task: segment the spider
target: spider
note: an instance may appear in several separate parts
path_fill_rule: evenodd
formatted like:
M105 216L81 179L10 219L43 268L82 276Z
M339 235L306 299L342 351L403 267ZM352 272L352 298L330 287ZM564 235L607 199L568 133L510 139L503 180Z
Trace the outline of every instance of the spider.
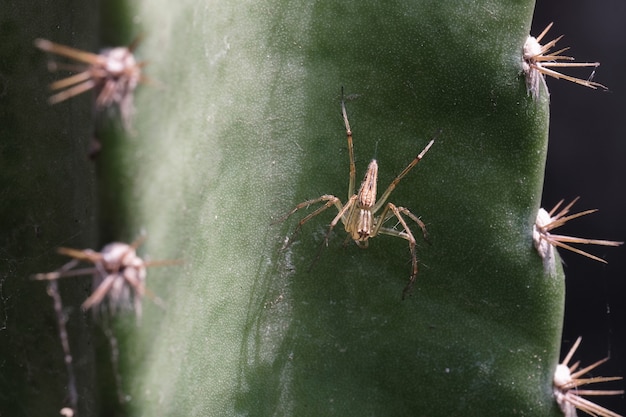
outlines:
M533 229L533 240L536 249L544 261L544 265L550 270L554 270L554 247L561 247L589 258L604 263L608 263L605 260L568 244L571 243L592 244L606 246L618 246L624 243L616 241L589 239L552 234L550 231L563 225L573 219L587 215L599 211L596 209L586 210L575 214L567 215L574 204L578 201L579 197L576 197L573 201L566 206L557 213L564 201L563 199L551 209L550 213L540 207Z
M583 339L579 337L570 350L563 361L556 368L553 379L553 394L565 417L577 417L576 408L592 416L609 417L623 417L618 414L598 405L580 396L584 395L594 396L605 395L621 395L625 392L622 390L590 390L578 389L578 387L589 384L621 380L623 377L602 377L580 378L585 374L606 362L608 358L600 360L582 369L578 370L580 362L577 362L571 366L567 365Z
M141 69L146 63L136 61L133 52L138 43L138 39L128 47L119 47L103 50L98 54L87 52L63 45L57 44L45 39L36 39L34 43L36 47L46 52L66 57L77 61L82 64L64 65L52 62L48 65L51 71L62 69L73 71L78 71L76 74L50 84L50 90L63 90L49 97L49 104L56 104L95 88L97 92L95 107L97 112L117 104L125 129L130 130L132 114L134 110L133 103L133 93L138 84L147 80L141 75Z
M177 261L154 261L146 262L136 254L136 250L145 239L141 237L131 244L116 242L107 244L99 253L90 249L80 250L62 247L57 250L60 254L75 258L54 272L35 274L32 279L41 280L54 280L64 277L93 275L93 292L82 304L83 311L100 305L107 297L108 301L108 309L110 313L115 313L122 309L134 309L139 321L142 313L142 298L146 293L153 298L158 305L163 306L162 301L151 293L145 286L146 274L146 268L150 266L165 265L179 262ZM81 261L92 263L93 267L74 269Z
M527 89L530 95L537 100L539 93L539 83L542 83L547 91L548 90L545 80L545 74L558 79L561 78L594 89L601 88L606 90L608 88L599 83L566 75L550 68L577 67L591 67L595 68L599 66L599 62L587 63L589 62L578 63L570 62L576 60L573 57L560 55L570 48L568 47L553 52L549 52L563 36L563 35L543 45L539 43L551 28L554 23L550 23L538 37L528 36L523 48L523 60L522 64L526 79ZM556 62L560 60L569 62Z
M412 262L411 275L402 295L403 300L411 290L415 281L418 271L416 251L416 240L403 215L412 220L421 228L424 238L428 237L425 224L406 208L397 206L387 201L390 195L397 185L422 158L434 143L434 138L389 185L377 202L377 188L378 164L375 159L370 162L358 192L355 195L355 182L356 170L355 165L352 132L348 119L344 101L342 97L341 106L342 115L346 130L350 163L350 175L347 201L344 205L338 197L328 194L300 203L285 215L276 221L276 223L285 220L299 210L321 202L326 203L299 221L293 233L285 242L285 246L289 245L305 223L332 206L339 211L330 224L324 240L327 247L329 237L335 226L341 221L348 235L346 241L351 239L361 248L368 248L369 239L381 234L398 237L408 241ZM403 229L398 230L394 227L387 227L383 225L394 217Z

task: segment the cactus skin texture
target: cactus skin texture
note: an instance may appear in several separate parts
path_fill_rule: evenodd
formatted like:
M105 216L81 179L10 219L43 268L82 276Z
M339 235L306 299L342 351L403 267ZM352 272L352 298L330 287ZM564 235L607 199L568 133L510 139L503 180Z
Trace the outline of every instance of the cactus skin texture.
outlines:
M116 44L128 44L139 31L145 34L136 54L155 83L141 86L135 94L134 134L118 138L123 129L114 122L98 136L103 148L94 165L84 160L90 134L70 131L62 137L74 147L68 158L90 175L74 175L75 187L49 184L72 210L83 213L85 194L99 197L97 214L82 215L83 227L62 229L22 254L22 276L60 266L55 247L100 247L95 239L129 241L144 228L148 236L141 252L155 259L184 259L183 267L150 270L146 284L167 306L165 310L146 301L140 327L130 318L116 322L123 390L132 399L124 407L129 415L289 415L560 416L552 394L552 375L557 364L563 315L564 282L560 265L555 276L547 275L532 243L532 228L540 202L548 135L548 97L540 93L537 101L528 96L522 69L522 49L529 32L534 1L491 2L425 1L314 3L257 1L214 4L187 0L175 3L138 1L129 13L139 24ZM417 243L419 270L411 297L401 300L412 262L405 241L387 236L373 240L366 251L344 241L341 227L330 236L329 246L318 252L332 215L327 211L306 224L293 245L280 250L298 219L269 225L299 202L327 193L347 198L349 162L340 104L343 85L353 133L357 176L361 178L370 159L378 159L380 186L387 186L440 129L441 133L426 158L399 183L390 200L415 212L426 225L431 240ZM110 357L101 330L77 310L82 298L68 296L69 322L85 322L84 328L71 329L75 352L94 337L104 346L80 363L77 379L98 393L81 399L84 408L109 413L117 397L112 377L96 384L94 373L110 375ZM46 346L32 347L58 367L56 382L45 383L49 416L62 408L64 373L49 302L42 287L27 281L18 297L26 303L25 290L37 292L36 317L49 320ZM75 107L89 107L89 97L39 110L61 114L67 130L75 117L89 119L90 111L75 115ZM88 50L87 45L49 33L32 33L36 36ZM34 50L30 73L46 74L44 57ZM56 210L46 221L71 223L72 211ZM46 81L37 93L45 104ZM33 398L26 387L18 398ZM26 255L40 259L32 266Z

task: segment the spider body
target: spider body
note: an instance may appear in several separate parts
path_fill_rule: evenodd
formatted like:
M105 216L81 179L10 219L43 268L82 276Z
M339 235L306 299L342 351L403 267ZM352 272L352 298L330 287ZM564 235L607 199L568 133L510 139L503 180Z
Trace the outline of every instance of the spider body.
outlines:
M345 226L346 231L359 247L366 248L369 242L368 240L372 235L372 231L375 225L375 218L372 211L376 201L378 166L376 160L372 160L369 165L364 179L357 195L355 195L356 200L354 209L350 210L348 214L349 216ZM347 205L350 204L350 199Z
M427 145L413 160L392 182L377 201L378 162L374 159L370 162L358 192L355 195L355 185L356 171L354 159L353 139L344 102L342 99L341 106L342 114L346 130L350 163L350 177L348 191L348 199L344 205L339 198L333 195L325 195L301 203L277 221L285 220L298 210L318 203L325 202L325 204L303 218L299 222L290 238L286 242L286 246L291 242L306 222L332 206L336 207L338 213L331 222L324 240L327 245L330 234L336 225L341 221L349 237L361 248L368 248L369 239L381 234L391 235L408 241L412 262L412 269L409 281L403 292L403 299L410 291L415 281L418 271L416 251L416 240L407 223L404 216L414 221L421 229L425 238L427 234L426 228L423 222L406 208L397 206L387 201L390 195L402 178L418 163L433 144L433 139ZM386 222L392 219L396 219L401 228L384 226Z

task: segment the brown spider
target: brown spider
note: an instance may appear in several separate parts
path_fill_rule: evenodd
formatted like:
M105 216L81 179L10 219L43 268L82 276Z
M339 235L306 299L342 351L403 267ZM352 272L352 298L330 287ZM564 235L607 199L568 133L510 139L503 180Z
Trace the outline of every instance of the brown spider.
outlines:
M579 63L571 62L575 60L573 57L560 55L570 48L568 47L552 52L550 51L563 36L563 35L543 45L539 43L551 28L554 23L550 23L538 37L528 36L523 49L523 60L522 64L526 79L527 89L529 93L533 98L537 99L539 94L539 83L543 84L548 93L548 89L545 80L545 74L558 79L561 78L594 89L599 88L606 89L608 88L599 83L566 75L550 68L577 67L591 67L595 68L599 66L599 62L588 63L588 62ZM560 60L569 62L556 62Z
M84 310L101 305L105 298L108 299L108 312L114 314L123 309L133 309L139 321L142 313L142 298L146 293L151 296L158 305L163 306L162 301L151 293L145 286L146 274L146 267L178 263L178 261L154 261L146 262L136 254L136 249L145 239L141 237L130 245L125 243L115 242L108 244L99 253L90 249L80 250L62 247L58 249L58 253L75 258L54 272L37 274L32 277L37 280L54 280L64 277L93 275L93 293L81 304ZM91 263L93 267L74 269L81 261Z
M377 187L378 165L376 160L372 160L368 167L358 193L355 194L355 184L356 170L355 166L352 133L346 112L345 103L342 98L341 108L346 130L350 163L350 175L347 201L344 206L338 197L331 195L326 195L300 203L288 213L275 222L284 221L298 210L320 202L325 202L325 204L303 218L298 223L293 233L286 241L285 246L289 245L304 224L327 209L334 205L339 212L330 224L324 241L327 246L329 235L340 220L348 234L347 240L351 238L360 248L368 248L369 239L381 234L398 237L408 241L412 262L412 269L409 281L403 291L402 299L411 291L418 272L418 266L416 252L416 241L403 215L411 219L421 228L423 235L427 236L425 224L406 208L397 206L387 200L397 185L422 158L433 144L433 139L427 145L399 175L391 183L377 202ZM385 227L384 224L392 218L396 219L401 226L401 230L391 227ZM376 215L381 209L381 213Z
M92 89L97 91L95 108L98 112L117 104L125 129L130 130L132 114L134 110L133 103L133 94L135 89L140 82L145 82L145 78L141 74L141 70L145 63L136 61L133 52L137 45L138 41L133 42L129 47L119 47L102 50L100 54L91 53L55 43L44 39L35 39L35 46L43 51L73 59L81 64L65 65L52 62L48 65L51 71L62 69L78 72L76 74L55 82L50 85L51 90L63 90L49 97L50 104L55 104L63 101Z
M582 369L578 370L580 362L577 362L571 366L567 365L583 339L579 337L570 350L561 364L557 365L553 379L553 393L555 398L565 417L577 417L576 408L592 416L609 417L622 417L622 416L590 401L582 397L584 395L590 396L609 395L620 395L624 394L624 390L591 390L579 389L577 388L589 384L621 380L623 377L602 377L580 378L585 374L606 362L608 358L603 359Z

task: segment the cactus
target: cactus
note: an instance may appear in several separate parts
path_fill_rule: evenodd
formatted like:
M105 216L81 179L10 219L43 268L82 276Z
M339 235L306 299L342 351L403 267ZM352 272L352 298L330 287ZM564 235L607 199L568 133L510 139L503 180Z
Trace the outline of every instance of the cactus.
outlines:
M563 314L564 280L560 265L555 276L546 272L533 246L532 231L541 196L548 132L548 99L545 90L535 99L528 94L522 68L522 49L529 32L534 1L488 2L363 2L304 4L272 1L220 4L186 1L170 6L139 2L131 13L142 24L133 31L146 33L137 51L153 83L138 89L133 131L122 134L122 126L107 121L97 135L103 150L93 165L84 157L91 137L88 96L48 108L43 101L47 92L32 89L44 133L58 134L63 146L48 138L40 145L33 135L36 128L15 116L38 159L25 165L41 176L66 166L72 175L43 178L44 189L28 194L29 182L19 182L28 211L17 217L22 230L39 221L46 234L18 245L16 235L3 246L18 264L2 271L4 310L20 318L11 333L25 341L45 335L44 343L29 348L27 358L7 350L17 363L32 363L34 373L47 375L38 389L46 395L45 405L23 404L35 394L24 376L10 392L29 413L52 414L63 406L65 375L50 304L42 285L24 279L31 273L52 269L63 262L53 254L55 246L98 247L111 240L132 240L144 229L148 235L142 253L158 259L183 259L183 266L149 270L147 286L166 302L165 310L146 300L141 325L122 317L113 324L119 340L121 388L131 399L124 407L130 415L554 415L561 415L552 392L552 377L558 361ZM319 251L333 214L324 213L307 223L293 243L281 250L298 219L271 225L300 201L331 193L344 200L349 178L349 161L339 103L343 85L353 134L358 178L371 158L378 159L380 184L387 185L440 130L432 149L392 193L392 202L410 209L425 223L431 240L417 242L419 270L411 298L400 300L410 274L411 257L405 241L381 235L364 250L344 242L345 233L338 227ZM91 283L77 280L60 284L69 319L80 396L79 415L111 413L118 409L108 347L99 328L77 310ZM31 82L42 77L44 57L33 49L25 74ZM19 288L8 294L3 286L20 278ZM93 351L92 338L105 347ZM32 36L51 38L54 33L37 33ZM4 221L17 214L6 209Z

